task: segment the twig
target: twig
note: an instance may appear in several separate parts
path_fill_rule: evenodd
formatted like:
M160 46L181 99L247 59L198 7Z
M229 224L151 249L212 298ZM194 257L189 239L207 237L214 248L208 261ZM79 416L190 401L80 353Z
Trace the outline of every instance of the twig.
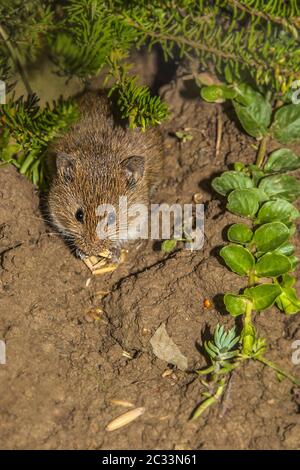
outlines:
M259 168L262 167L264 161L266 150L268 140L268 136L266 136L261 140L257 157L256 164Z
M220 151L221 144L222 140L223 124L223 122L220 107L218 107L217 116L217 133L216 140L215 157L218 158Z
M297 32L293 26L299 27L298 26L298 21L297 23L298 18L291 17L287 19L288 18L282 18L278 16L274 16L266 12L263 12L259 10L254 8L248 7L237 0L229 0L228 3L233 5L240 9L240 10L263 19L268 22L273 22L278 24L284 28L294 31L295 30L297 34Z
M22 63L22 60L19 53L18 49L12 45L6 32L2 26L0 24L0 35L1 35L15 65L20 75L25 87L28 94L29 95L33 93L26 73Z
M228 403L230 399L231 390L232 388L232 384L234 380L234 375L233 375L235 371L233 370L231 373L227 382L227 384L223 397L221 404L221 409L219 413L219 418L223 418L226 413L228 409Z
M229 51L219 49L216 47L210 46L206 43L199 40L194 40L189 37L186 37L182 35L173 34L168 32L161 32L154 29L148 29L141 24L137 18L133 19L125 15L122 18L125 24L131 26L151 38L156 42L163 41L168 41L176 44L180 44L186 47L214 55L223 60L230 60L230 59L256 69L260 66L266 73L269 69L268 64L262 59L255 59L248 57L243 54L233 53ZM293 75L293 71L288 68L282 68L280 73L288 78Z

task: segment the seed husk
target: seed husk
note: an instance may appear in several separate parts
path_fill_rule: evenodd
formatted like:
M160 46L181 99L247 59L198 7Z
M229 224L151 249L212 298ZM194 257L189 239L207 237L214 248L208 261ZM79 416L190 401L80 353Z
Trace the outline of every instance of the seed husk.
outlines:
M113 420L106 426L106 430L110 432L121 428L127 425L136 419L140 416L145 412L145 408L143 407L139 407L132 410L131 410L119 416Z
M110 264L110 265L103 267L98 268L93 270L92 273L93 275L97 275L104 274L111 272L117 269L118 265L116 264Z
M111 258L111 252L108 250L106 249L104 250L100 253L99 254L100 257L107 258Z
M130 402L124 400L116 399L110 399L109 401L111 404L120 406L125 407L133 408L134 406L134 404Z

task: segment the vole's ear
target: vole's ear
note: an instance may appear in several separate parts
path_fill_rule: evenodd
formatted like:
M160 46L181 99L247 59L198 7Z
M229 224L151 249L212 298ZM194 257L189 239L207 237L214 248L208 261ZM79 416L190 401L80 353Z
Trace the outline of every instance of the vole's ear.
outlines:
M68 154L62 152L58 152L56 155L56 166L58 174L60 175L67 180L72 180L73 176L73 172L75 165L75 161L74 157Z
M131 156L121 162L121 167L124 175L127 181L127 183L129 187L133 187L136 183L142 179L144 174L145 168L145 161L144 157L140 156Z

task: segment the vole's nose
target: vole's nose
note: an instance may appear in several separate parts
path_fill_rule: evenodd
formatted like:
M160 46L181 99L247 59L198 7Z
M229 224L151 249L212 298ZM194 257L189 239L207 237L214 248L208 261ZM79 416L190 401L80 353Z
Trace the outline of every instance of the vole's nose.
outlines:
M121 250L120 247L116 246L114 247L112 247L111 252L112 258L112 262L117 263L119 263L121 254Z

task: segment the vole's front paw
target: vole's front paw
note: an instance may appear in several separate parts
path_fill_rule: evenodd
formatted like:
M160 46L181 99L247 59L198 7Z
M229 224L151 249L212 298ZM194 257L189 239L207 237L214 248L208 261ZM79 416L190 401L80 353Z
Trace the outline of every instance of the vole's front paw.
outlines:
M111 262L114 263L119 264L121 261L121 254L122 252L120 247L116 246L116 247L111 248L110 252L111 254Z
M75 256L80 259L83 260L88 257L85 253L84 253L78 248L76 248L75 252Z

